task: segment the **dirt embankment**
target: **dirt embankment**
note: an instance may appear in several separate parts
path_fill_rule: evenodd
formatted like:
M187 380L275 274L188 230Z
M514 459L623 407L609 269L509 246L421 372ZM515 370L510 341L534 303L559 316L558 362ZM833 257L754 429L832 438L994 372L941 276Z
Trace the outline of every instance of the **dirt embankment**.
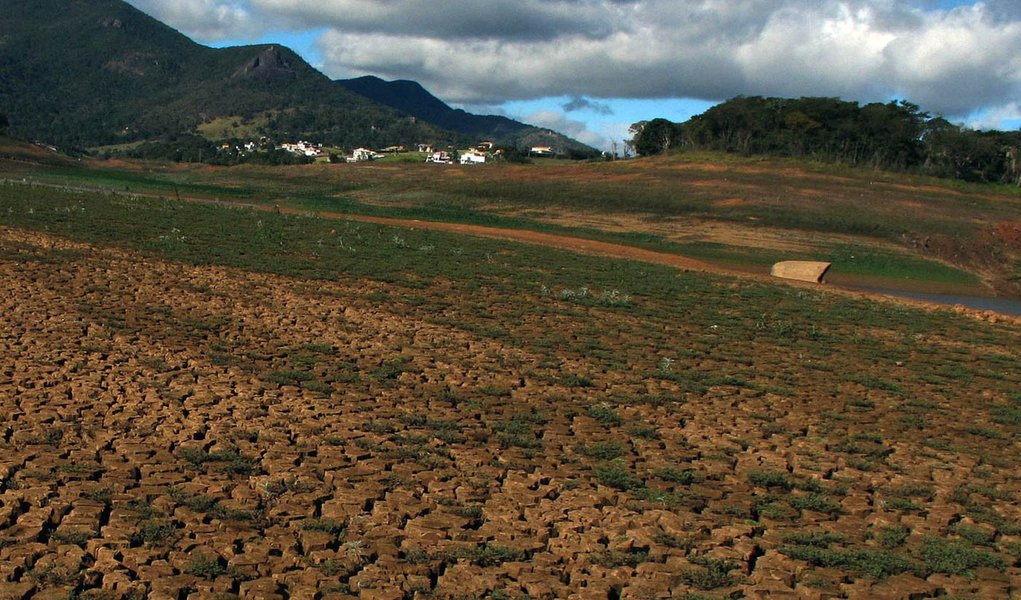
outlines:
M962 265L982 275L984 281L999 295L1021 298L1021 221L1001 221L984 228L976 239L967 240L951 236L938 236L906 235L902 238L906 245L925 255L956 265Z

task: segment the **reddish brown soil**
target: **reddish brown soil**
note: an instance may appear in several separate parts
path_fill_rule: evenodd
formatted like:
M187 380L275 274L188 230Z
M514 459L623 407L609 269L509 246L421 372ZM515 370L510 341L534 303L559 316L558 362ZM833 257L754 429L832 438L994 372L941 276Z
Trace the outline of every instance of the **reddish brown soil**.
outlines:
M591 350L575 351L572 345L598 341L630 365L650 361L648 338L664 335L686 349L715 336L704 324L679 322L653 332L641 316L603 311L524 294L520 302L551 304L544 316L517 313L518 304L482 290L437 314L428 299L449 297L459 289L437 282L414 303L407 290L364 280L312 282L216 267L193 267L1 228L0 281L0 581L0 598L247 598L482 598L497 591L513 598L685 598L688 594L758 598L907 598L944 596L1004 598L1021 588L1021 568L977 568L971 576L900 576L879 580L838 569L814 568L781 553L786 533L807 531L839 533L858 546L886 526L906 526L910 549L959 522L987 531L965 514L964 505L993 509L1009 523L1018 521L1016 442L1001 437L989 456L968 449L992 442L959 431L961 448L928 449L925 432L896 433L904 399L806 367L796 394L759 393L720 382L697 394L626 369L607 369ZM919 397L932 430L941 433L988 421L987 403L1003 399L972 386L953 384L953 393ZM627 465L671 500L646 499L605 485L592 449L620 442ZM826 368L829 358L800 357L784 347L730 358L722 345L698 363L709 371L748 359L769 374L800 364ZM833 512L793 509L785 497L812 498L808 492L753 486L756 472L784 473L835 502ZM564 349L523 347L476 334L467 326L492 320L539 337L562 334ZM329 391L278 381L298 365L333 383ZM914 343L978 351L932 332ZM859 335L900 345L903 332L863 329ZM888 447L888 463L865 460L877 434ZM732 562L725 579L711 577L705 559ZM753 507L769 493L772 513L751 519ZM893 508L906 492L925 512ZM692 483L671 483L664 469L696 476ZM455 312L476 304L488 307L475 318ZM564 382L565 373L591 377L584 386ZM598 411L616 413L620 423L601 422ZM879 374L903 368L890 363L869 371ZM1010 534L996 537L1001 547L1018 541ZM840 439L863 448L833 449Z

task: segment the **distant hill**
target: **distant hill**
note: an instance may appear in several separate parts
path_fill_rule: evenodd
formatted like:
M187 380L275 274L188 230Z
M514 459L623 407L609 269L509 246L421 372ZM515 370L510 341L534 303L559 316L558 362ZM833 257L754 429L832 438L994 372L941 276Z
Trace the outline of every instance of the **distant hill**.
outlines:
M435 126L476 138L487 138L502 144L524 148L534 146L550 146L559 154L579 154L594 153L593 149L566 136L501 116L493 115L477 115L453 108L431 94L417 82L406 80L386 81L374 76L365 76L336 82L354 92L380 103L411 115Z
M71 149L117 147L197 133L209 140L248 139L265 135L279 140L303 138L339 147L395 145L419 142L464 144L475 135L504 139L497 130L448 129L426 118L350 90L321 74L290 49L275 44L214 49L197 43L120 0L0 0L0 113L8 116L10 134Z
M673 123L663 118L632 124L633 145L638 153L647 156L674 150L711 150L743 154L803 158L897 171L906 171L976 182L1003 183L1021 186L1021 132L979 131L948 122L944 118L921 111L919 106L906 101L862 104L837 98L804 97L796 99L752 97L735 97L683 123Z

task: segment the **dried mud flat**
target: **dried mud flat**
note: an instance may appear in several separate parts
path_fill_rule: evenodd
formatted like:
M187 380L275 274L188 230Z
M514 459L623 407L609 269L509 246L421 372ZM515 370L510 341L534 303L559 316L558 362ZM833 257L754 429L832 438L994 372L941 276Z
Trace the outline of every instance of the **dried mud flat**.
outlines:
M1017 330L1002 334L1014 344L969 346L933 333L913 340L971 363L979 350L1002 361L966 377L949 371L925 388L904 390L879 379L911 366L880 359L845 377L791 346L753 346L690 354L700 373L759 372L790 387L753 385L734 375L686 380L680 359L657 355L655 340L693 348L717 334L696 323L650 324L639 315L542 297L503 298L484 288L453 304L436 301L464 291L439 281L413 294L371 281L314 282L216 267L185 266L119 250L93 248L34 233L0 228L0 315L0 598L395 598L920 598L942 596L1007 598L1021 590L1017 426L1007 397L986 380L1016 384ZM496 323L513 330L522 345L483 333ZM898 332L862 330L863 339L901 343ZM519 308L521 301L553 305L543 312ZM921 365L903 382L940 369ZM477 313L458 312L461 305L485 305Z

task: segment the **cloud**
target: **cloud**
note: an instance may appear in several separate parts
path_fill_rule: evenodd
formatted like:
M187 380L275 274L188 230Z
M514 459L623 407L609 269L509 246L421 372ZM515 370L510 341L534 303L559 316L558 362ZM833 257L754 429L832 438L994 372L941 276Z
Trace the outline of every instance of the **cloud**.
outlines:
M130 0L131 4L150 15L178 29L201 42L209 42L221 39L247 37L262 30L261 24L253 18L245 2L216 0L175 0L171 2L164 0Z
M561 107L567 113L579 111L589 111L601 115L608 116L614 114L613 109L607 104L593 101L583 97L578 96L573 98Z
M631 2L606 2L587 0L447 0L441 2L424 2L420 0L334 0L327 2L320 0L249 0L254 10L283 17L310 27L330 27L340 31L356 33L383 33L393 36L411 36L453 40L490 39L513 40L520 42L557 39L566 34L604 37L613 30L611 18L618 10L618 5L627 5Z
M1013 101L981 111L971 116L966 120L965 125L974 129L985 130L996 129L1000 130L1017 129L1019 123L1021 123L1021 102Z
M448 102L480 104L545 97L571 97L562 107L566 112L597 108L599 98L693 98L716 101L739 95L834 96L861 101L906 98L937 114L968 115L1021 96L1021 4L1015 0L989 0L953 6L939 0L514 0L452 0L441 2L402 0L132 0L137 5L201 40L217 35L238 37L239 28L326 29L318 42L324 72L336 78L370 74L390 79L414 79Z
M888 46L885 53L889 70L888 78L896 92L927 107L949 114L961 114L977 107L1002 103L1005 99L1018 96L1021 85L1021 20L1003 21L990 14L982 4L973 8L956 10L941 19L930 19L913 39L899 38Z
M540 110L524 117L523 121L542 128L547 128L566 135L588 145L599 148L603 148L607 146L608 141L605 135L589 130L586 123L566 117L563 113L553 110Z

